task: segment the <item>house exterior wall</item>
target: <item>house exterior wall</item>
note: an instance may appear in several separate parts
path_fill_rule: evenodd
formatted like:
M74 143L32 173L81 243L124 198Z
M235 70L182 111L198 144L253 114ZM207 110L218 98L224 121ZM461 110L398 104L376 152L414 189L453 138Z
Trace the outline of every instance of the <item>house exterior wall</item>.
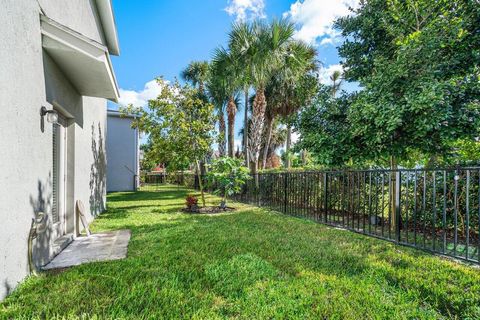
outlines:
M80 33L89 38L105 45L106 44L101 23L99 17L94 0L77 0L73 1L57 0L37 0L40 6L46 16L65 26Z
M52 204L52 125L46 122L42 133L40 111L41 106L53 107L68 116L67 143L69 162L67 173L69 189L66 201L67 212L73 213L75 200L80 200L84 203L89 220L104 210L106 189L105 133L106 129L106 99L80 96L51 58L43 51L40 27L40 16L42 8L45 14L72 29L104 44L103 37L93 0L66 1L56 0L6 0L0 2L0 82L0 104L2 112L0 119L0 148L3 152L0 158L0 300L10 293L23 278L29 274L27 242L32 220L42 211L51 216ZM52 237L48 228L34 243L34 257L37 265L44 265L52 255ZM74 232L76 225L70 220L67 224L67 232Z
M133 191L136 184L136 179L138 179L139 170L138 157L138 131L131 128L133 118L121 118L117 115L110 115L109 113L107 123L108 123L107 142L107 157L108 161L107 172L107 192L118 191Z

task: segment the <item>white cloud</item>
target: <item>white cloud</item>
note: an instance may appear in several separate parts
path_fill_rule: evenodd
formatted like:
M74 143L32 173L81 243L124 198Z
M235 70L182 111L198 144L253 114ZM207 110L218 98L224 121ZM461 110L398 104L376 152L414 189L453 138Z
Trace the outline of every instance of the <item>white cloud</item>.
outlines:
M266 16L264 12L265 6L264 0L228 0L228 5L224 10L231 16L235 16L237 21L242 21L254 19L259 18L265 18Z
M293 22L297 24L299 28L294 36L311 44L317 44L320 39L320 45L333 44L340 36L337 30L333 28L334 21L339 17L351 14L348 7L357 8L359 0L298 0L292 4L289 11L284 13L284 17L289 17Z
M322 84L331 85L332 83L331 79L330 81L330 76L332 75L334 71L341 71L343 74L343 69L341 65L339 64L332 64L334 65L330 65L327 67L322 67L319 71L319 76L318 74L319 80Z
M139 91L119 89L120 93L119 104L123 106L127 106L131 104L137 107L142 107L147 105L149 100L157 98L160 93L161 93L162 87L155 79L146 83L143 90Z
M321 47L322 45L333 44L334 42L332 38L323 38L320 42Z

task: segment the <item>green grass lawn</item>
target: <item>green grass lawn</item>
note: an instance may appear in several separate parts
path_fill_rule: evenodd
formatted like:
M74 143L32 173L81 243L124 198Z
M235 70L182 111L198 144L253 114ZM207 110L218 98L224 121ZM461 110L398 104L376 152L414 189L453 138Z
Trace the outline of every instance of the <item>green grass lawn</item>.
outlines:
M445 260L425 253L347 231L334 229L309 221L234 203L239 210L234 213L215 215L191 215L180 213L188 190L165 185L159 192L116 193L108 195L108 211L97 218L92 227L94 232L127 228L133 230L127 260L87 264L62 271L29 278L0 305L0 318L25 319L37 318L154 319L177 318L212 319L220 318L263 319L437 319L445 318L480 319L480 269Z

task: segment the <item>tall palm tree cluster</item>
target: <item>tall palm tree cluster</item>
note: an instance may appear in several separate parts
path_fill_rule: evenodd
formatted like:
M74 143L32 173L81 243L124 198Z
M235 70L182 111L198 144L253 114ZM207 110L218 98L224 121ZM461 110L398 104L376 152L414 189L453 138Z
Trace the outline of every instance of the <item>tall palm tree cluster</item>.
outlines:
M299 40L294 39L294 24L284 19L265 23L264 21L242 22L234 24L229 34L228 47L216 47L211 61L195 61L190 63L182 73L183 79L190 82L214 104L217 110L219 134L218 149L220 156L235 156L234 134L235 130L235 119L243 94L244 107L243 144L242 153L246 164L255 173L260 169L266 168L269 158L275 154L275 150L287 140L287 153L290 147L291 129L287 124L287 130L279 128L279 122L288 123L288 118L306 104L313 96L317 82L316 72L317 68L316 53L313 47Z

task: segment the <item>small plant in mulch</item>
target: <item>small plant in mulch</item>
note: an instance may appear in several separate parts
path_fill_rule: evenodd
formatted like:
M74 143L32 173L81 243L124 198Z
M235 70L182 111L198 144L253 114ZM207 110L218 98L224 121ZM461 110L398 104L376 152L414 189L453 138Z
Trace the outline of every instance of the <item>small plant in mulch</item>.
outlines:
M198 206L198 198L193 195L188 195L186 198L186 204L187 208L186 209L190 212L194 212L198 211L199 207Z
M199 207L198 206L196 210L190 210L187 208L183 209L182 211L186 213L197 214L216 214L220 213L231 212L237 210L234 208L228 207L222 208L218 206L206 206L204 207Z
M220 213L222 212L233 211L236 209L232 208L228 208L228 207L223 208L219 206L208 206L202 207L198 206L198 198L194 195L188 195L186 198L186 206L187 207L182 210L183 211L187 213L208 214Z
M210 214L233 211L236 209L227 206L227 197L230 197L241 191L242 187L250 177L248 168L242 166L241 160L227 157L223 157L214 161L210 167L210 170L207 176L208 185L214 190L214 193L222 197L219 206L210 206L198 207L198 199L192 195L189 195L186 200L187 207L182 211L189 213L199 213Z

